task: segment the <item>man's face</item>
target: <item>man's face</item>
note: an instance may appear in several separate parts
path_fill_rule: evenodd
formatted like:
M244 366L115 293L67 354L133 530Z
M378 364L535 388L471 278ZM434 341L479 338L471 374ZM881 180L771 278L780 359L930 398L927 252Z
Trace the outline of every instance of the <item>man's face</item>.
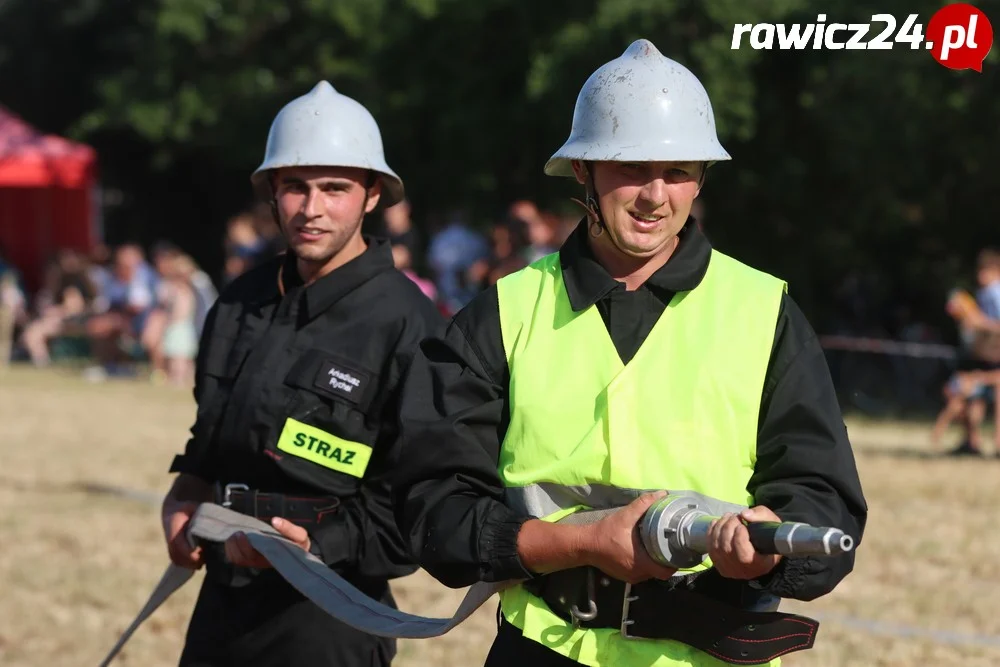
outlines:
M668 248L688 217L694 201L700 191L699 180L704 164L697 162L646 162L640 163L596 162L592 164L593 180L601 212L609 233L620 251L632 257L641 258L651 257ZM573 167L579 183L586 183L585 166L575 161Z
M372 211L378 203L380 190L377 179L366 200L366 184L369 178L367 170L335 167L296 167L278 169L272 177L281 228L289 245L300 260L324 265L338 254L360 231L364 215Z

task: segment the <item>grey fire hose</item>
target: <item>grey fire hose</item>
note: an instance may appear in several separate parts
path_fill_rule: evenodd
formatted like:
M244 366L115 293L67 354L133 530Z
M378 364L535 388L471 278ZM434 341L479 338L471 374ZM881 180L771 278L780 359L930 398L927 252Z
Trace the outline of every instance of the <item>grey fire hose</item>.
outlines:
M464 621L496 593L520 582L516 580L472 585L452 618L430 618L407 613L381 604L359 591L315 557L292 543L266 523L215 504L205 503L194 513L188 528L189 539L221 543L238 532L245 533L251 545L295 588L331 616L360 631L379 636L398 638L429 638L443 635ZM649 508L639 523L643 544L654 560L670 567L688 568L703 561L708 551L705 537L709 526L721 510L737 512L747 508L714 500L693 492L676 492L661 499ZM837 555L853 549L852 539L837 528L817 528L805 524L786 522L749 524L751 541L759 553L781 554L792 557ZM108 666L137 628L167 599L193 576L195 571L170 564L145 605L102 662L101 667ZM596 522L621 508L575 512L562 519L560 523L588 524Z

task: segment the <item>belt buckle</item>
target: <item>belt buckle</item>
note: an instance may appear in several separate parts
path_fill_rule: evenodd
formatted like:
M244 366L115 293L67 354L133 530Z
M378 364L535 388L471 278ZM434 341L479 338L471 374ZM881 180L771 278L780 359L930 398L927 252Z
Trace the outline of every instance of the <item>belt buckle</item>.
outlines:
M620 633L623 638L629 640L641 639L642 638L628 634L628 628L636 622L629 618L630 605L639 599L639 596L631 594L632 585L626 582L624 592L621 619Z
M223 498L222 507L228 508L232 505L231 494L234 490L248 491L249 489L248 485L240 483L230 483L225 485Z

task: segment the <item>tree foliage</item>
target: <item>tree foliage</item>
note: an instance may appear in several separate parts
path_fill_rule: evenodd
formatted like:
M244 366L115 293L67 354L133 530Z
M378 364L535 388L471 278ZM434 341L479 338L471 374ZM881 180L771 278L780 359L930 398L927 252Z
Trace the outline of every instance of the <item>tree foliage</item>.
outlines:
M402 176L421 220L462 207L486 223L516 197L534 197L547 206L564 206L575 184L542 175L542 165L567 137L576 96L587 75L642 36L697 73L712 96L721 139L735 160L714 166L704 190L708 230L719 247L788 278L793 293L814 317L833 314L832 297L847 275L865 276L873 303L900 298L937 319L944 291L970 274L970 261L980 244L992 241L999 202L994 161L1000 142L999 50L994 47L981 73L949 70L936 64L927 52L902 42L885 51L771 50L731 49L734 24L816 22L816 5L802 0L546 0L337 0L0 0L0 101L40 127L93 143L100 151L104 185L127 194L122 205L108 212L110 239L171 237L193 249L209 266L217 261L224 219L250 202L249 174L261 160L269 123L281 106L322 79L367 105L380 122L389 162ZM886 0L877 3L831 0L822 6L829 22L871 22L872 13L891 12L901 22L912 12L924 26L941 3Z

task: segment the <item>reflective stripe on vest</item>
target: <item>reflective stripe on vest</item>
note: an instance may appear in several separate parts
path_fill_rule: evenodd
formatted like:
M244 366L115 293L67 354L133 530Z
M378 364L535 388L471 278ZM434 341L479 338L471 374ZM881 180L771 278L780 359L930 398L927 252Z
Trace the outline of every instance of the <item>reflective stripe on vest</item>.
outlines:
M498 281L500 323L509 369L510 421L499 457L499 470L511 505L551 521L579 507L597 508L621 506L647 489L688 489L734 504L753 505L746 488L756 460L756 439L760 400L785 283L713 250L707 274L696 289L676 294L632 360L623 365L596 306L574 313L565 292L558 252ZM617 629L577 630L519 585L500 594L504 617L527 636L580 663L597 667L632 663L658 667L724 664L704 653L677 642L625 640Z
M546 483L541 483L520 487L506 487L505 492L505 504L517 512L551 520L559 518L567 512L580 508L593 509L609 509L623 507L643 494L661 490L659 489L630 489L600 485L593 485L573 487ZM735 505L700 496L703 509L710 514L720 516L725 513L737 511ZM681 494L690 493L690 489L671 488L669 492Z

